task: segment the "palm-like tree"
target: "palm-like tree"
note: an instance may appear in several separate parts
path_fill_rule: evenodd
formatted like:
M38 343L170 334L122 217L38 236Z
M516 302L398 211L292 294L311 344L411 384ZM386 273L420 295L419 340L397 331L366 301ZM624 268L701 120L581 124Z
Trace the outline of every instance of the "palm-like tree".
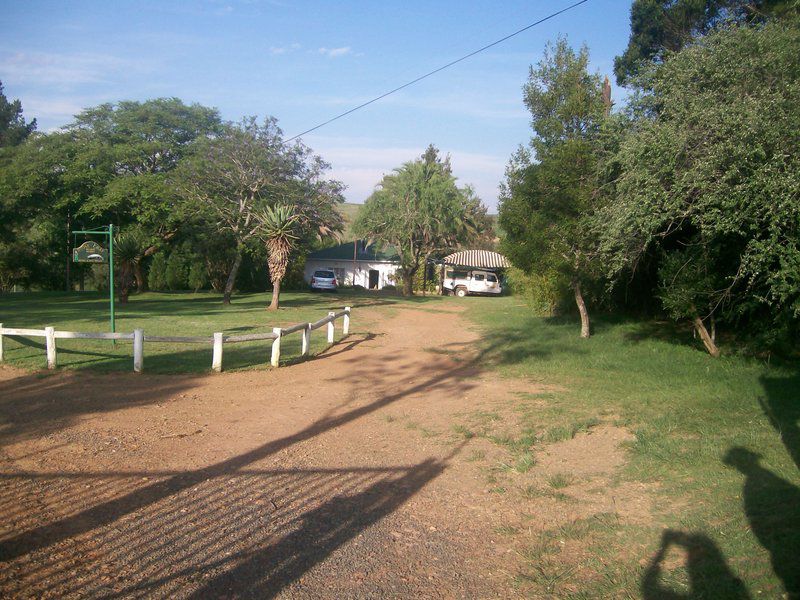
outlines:
M120 304L127 304L129 293L134 280L134 274L142 254L142 245L138 237L132 234L121 234L114 243L114 249L115 259L118 263L120 268L117 272L117 283L119 291Z
M266 244L268 256L268 265L273 288L272 300L268 310L278 310L281 283L286 273L291 254L301 236L298 231L301 219L293 206L279 204L271 207L264 208L258 215L261 225L261 232Z

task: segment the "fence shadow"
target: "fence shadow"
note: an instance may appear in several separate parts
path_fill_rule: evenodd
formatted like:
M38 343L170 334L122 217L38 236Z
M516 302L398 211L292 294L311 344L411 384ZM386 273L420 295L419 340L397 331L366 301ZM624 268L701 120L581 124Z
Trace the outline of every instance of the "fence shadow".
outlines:
M144 493L141 482L146 478L169 494L152 496L152 501L115 514L106 501L109 518L104 527L76 528L67 523L53 523L54 528L66 528L70 535L49 546L35 540L51 539L56 530L31 532L28 539L34 543L17 540L0 542L0 560L7 561L0 573L0 592L3 596L98 597L158 596L173 597L194 590L193 597L272 597L363 530L396 510L445 469L445 461L427 460L409 467L333 469L261 470L256 463L241 472L221 473L201 481L189 476L192 485L176 488L172 481L184 475L155 472L83 474L3 474L0 512L5 522L18 522L42 494L52 501L50 510L63 511L110 497L122 498ZM79 514L79 518L95 522L96 508Z
M371 376L386 370L379 357L367 357L358 362L359 382L346 400L333 406L306 427L234 457L198 469L172 472L42 473L12 471L0 474L0 519L9 524L6 535L0 538L0 595L16 596L22 590L36 596L60 596L115 597L137 595L168 597L194 591L198 597L251 595L258 597L272 597L363 530L393 512L445 469L447 458L385 468L279 469L278 453L411 396L438 389L463 391L470 388L469 377L477 371L473 364L450 368L432 361L399 367L409 383L398 389Z

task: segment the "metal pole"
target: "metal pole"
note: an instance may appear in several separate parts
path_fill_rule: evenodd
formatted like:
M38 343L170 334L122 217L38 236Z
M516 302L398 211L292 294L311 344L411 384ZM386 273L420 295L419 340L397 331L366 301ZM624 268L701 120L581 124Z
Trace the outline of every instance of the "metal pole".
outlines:
M110 298L110 309L111 331L113 334L115 331L114 293L114 266L113 243L113 239L114 231L113 224L109 224L109 228L108 232L109 238L109 276ZM112 341L115 346L116 340L112 340Z

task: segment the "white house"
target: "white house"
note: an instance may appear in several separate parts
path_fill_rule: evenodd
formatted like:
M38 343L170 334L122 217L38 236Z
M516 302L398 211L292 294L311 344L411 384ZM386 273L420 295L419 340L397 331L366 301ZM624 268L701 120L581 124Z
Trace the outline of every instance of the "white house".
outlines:
M397 285L396 275L400 262L399 257L395 249L391 246L381 249L373 245L366 245L365 240L357 240L308 254L303 277L309 284L315 270L322 269L329 269L334 271L340 285L357 285L369 289L381 289L387 285Z

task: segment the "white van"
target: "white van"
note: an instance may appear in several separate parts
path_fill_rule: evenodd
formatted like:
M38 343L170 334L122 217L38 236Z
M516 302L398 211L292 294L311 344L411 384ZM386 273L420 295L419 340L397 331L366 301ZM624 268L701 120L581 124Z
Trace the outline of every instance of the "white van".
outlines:
M451 268L447 268L443 283L443 287L447 292L452 293L459 297L464 297L470 294L487 294L498 295L503 291L499 280L496 274L490 271L476 270L462 270Z

